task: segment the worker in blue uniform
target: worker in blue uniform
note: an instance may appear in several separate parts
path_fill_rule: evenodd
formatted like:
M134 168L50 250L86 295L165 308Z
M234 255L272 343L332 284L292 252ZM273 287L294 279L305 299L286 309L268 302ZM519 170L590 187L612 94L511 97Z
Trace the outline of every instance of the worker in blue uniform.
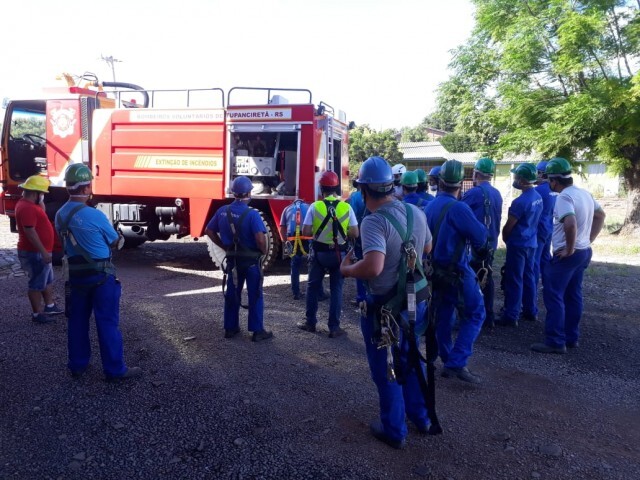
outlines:
M563 354L567 352L567 348L574 349L579 347L580 330L579 326L583 310L582 284L584 273L591 260L592 254L591 246L603 228L606 216L604 210L589 192L573 185L572 168L566 158L554 157L548 163L545 170L552 191L558 194L554 208L553 216L554 220L552 237L553 257L544 270L543 293L546 313L544 342L531 344L531 350L540 353Z
M474 167L473 182L474 186L463 195L462 201L469 206L478 220L487 228L489 244L493 253L497 249L501 220L503 200L500 192L490 184L495 170L495 163L490 157L483 157L478 160ZM478 277L484 297L486 316L483 327L492 328L495 323L494 304L495 288L493 276L493 254L484 262L472 257L471 266Z
M435 197L428 192L428 178L426 173L423 169L419 168L414 171L417 177L417 188L416 193L426 202L432 201Z
M81 377L89 366L91 351L89 332L92 312L95 319L103 371L107 381L121 380L141 376L142 370L138 367L127 367L124 358L122 336L119 327L119 306L121 295L121 285L115 274L115 268L111 261L111 249L122 246L124 240L115 230L103 212L89 207L87 203L92 194L91 183L93 176L89 168L80 162L68 166L64 176L69 199L56 214L55 225L64 247L65 257L63 264L68 273L66 312L68 319L68 367L73 377Z
M503 239L506 245L506 253L504 283L504 293L505 297L502 317L495 323L504 326L517 326L521 313L524 320L536 321L538 312L537 303L537 290L535 282L534 270L535 254L537 246L537 234L538 224L543 207L542 197L534 190L534 183L537 178L536 166L531 163L524 163L511 170L514 175L513 187L522 191L521 195L514 199L508 211L508 217L502 232Z
M436 166L432 167L428 174L428 188L430 193L434 196L438 193L439 178L439 174L442 166Z
M418 175L413 171L408 171L403 174L400 182L403 194L402 200L406 203L414 205L421 209L424 209L428 202L425 198L417 193L418 183Z
M464 175L463 164L456 160L447 160L439 172L439 191L434 201L430 202L425 209L429 228L433 236L433 249L431 257L431 264L433 268L433 297L431 305L436 319L439 354L444 364L442 376L446 378L455 378L472 383L480 383L481 379L467 368L468 360L472 353L473 345L485 320L485 310L482 293L476 276L469 264L469 256L466 246L470 244L477 259L487 260L492 251L487 241L487 228L478 221L467 204L457 201ZM458 334L454 343L452 336L454 309L457 310L460 324Z
M223 266L226 279L224 297L224 336L229 339L234 337L240 332L239 321L239 310L241 306L242 291L246 280L248 296L248 329L252 334L252 341L257 342L273 338L273 333L264 329L263 315L264 305L262 286L263 275L262 270L262 261L268 250L265 225L258 210L249 207L253 185L247 176L239 176L234 179L231 188L235 199L231 204L219 208L207 225L205 232L214 243L227 252Z
M298 300L302 298L303 294L300 288L300 268L304 259L308 255L309 245L309 239L302 236L302 224L307 212L309 205L301 199L297 199L283 210L280 223L280 232L281 236L285 241L283 249L284 256L290 258L290 272L291 286L294 299Z
M538 225L537 234L537 241L538 243L535 257L534 272L536 288L541 278L545 267L551 261L551 241L553 229L553 211L557 195L555 192L552 192L545 172L548 162L544 160L536 164L537 174L537 180L535 189L541 197L543 202L543 208Z
M353 182L353 187L357 190L353 191L347 201L347 202L351 207L355 214L358 224L358 228L360 228L364 216L368 213L362 195L361 188L356 179ZM356 278L356 294L355 305L360 305L360 303L366 299L366 287L363 280ZM358 259L362 259L362 248L360 236L358 236L354 241L354 253Z
M376 325L380 320L382 306L398 294L406 296L406 292L396 292L401 268L407 269L407 265L402 263L401 252L406 243L409 215L412 215L413 228L408 233L416 253L429 252L431 245L431 237L426 225L426 219L419 209L411 205L406 205L394 198L395 194L392 169L382 157L370 157L361 166L358 178L369 213L362 222L362 242L364 258L356 262L348 254L342 262L340 270L345 277L354 277L366 280L370 291L365 308L361 308L361 326L370 372L379 394L380 418L369 425L374 437L397 450L404 447L408 432L405 416L424 434L429 433L429 419L425 401L420 389L416 371L408 368L407 357L410 342L417 343L417 338L402 330L399 333L401 346L393 354L392 367L401 365L398 370L406 372L403 385L389 377L389 359L387 349L378 347L383 333ZM426 284L425 280L421 291L416 282L416 330L422 329L426 321ZM398 304L397 315L406 318L408 311ZM390 221L389 216L397 223L397 227Z

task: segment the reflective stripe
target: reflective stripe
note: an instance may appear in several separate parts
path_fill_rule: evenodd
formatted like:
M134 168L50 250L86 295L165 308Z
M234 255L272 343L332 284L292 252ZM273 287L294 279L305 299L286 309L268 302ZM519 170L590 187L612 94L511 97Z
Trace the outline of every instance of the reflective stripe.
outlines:
M333 220L331 219L327 222L321 232L318 231L328 213L326 203L322 200L313 203L314 210L313 213L312 232L316 241L327 244L333 245L334 241L333 234ZM336 216L346 235L349 225L350 208L349 204L343 201L339 201L335 206ZM337 238L337 243L341 245L345 243L345 241L340 234ZM325 199L330 202L338 200L335 196L330 196Z

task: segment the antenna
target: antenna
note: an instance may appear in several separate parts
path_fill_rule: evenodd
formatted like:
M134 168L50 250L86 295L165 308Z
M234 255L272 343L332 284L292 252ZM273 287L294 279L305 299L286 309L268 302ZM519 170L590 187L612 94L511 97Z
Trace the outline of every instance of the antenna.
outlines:
M116 80L115 69L114 63L121 63L122 61L118 59L116 59L112 56L105 56L101 54L101 60L110 65L112 72L113 82L117 81Z

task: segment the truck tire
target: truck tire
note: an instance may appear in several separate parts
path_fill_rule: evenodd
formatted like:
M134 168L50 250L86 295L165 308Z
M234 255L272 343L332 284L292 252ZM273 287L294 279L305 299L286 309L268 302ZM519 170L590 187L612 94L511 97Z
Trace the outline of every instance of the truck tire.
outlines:
M275 224L271 218L266 218L263 212L259 211L262 217L266 227L267 255L263 265L266 272L273 266L273 264L277 261L281 245L281 241ZM213 243L213 242L209 237L205 235L205 238L207 242L209 254L215 266L220 268L225 256L225 251Z

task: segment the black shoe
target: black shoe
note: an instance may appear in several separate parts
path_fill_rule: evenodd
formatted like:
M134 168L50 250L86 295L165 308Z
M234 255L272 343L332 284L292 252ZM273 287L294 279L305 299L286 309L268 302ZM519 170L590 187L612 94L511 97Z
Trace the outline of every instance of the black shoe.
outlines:
M500 317L499 319L495 320L495 325L499 326L508 327L518 327L519 325L517 320L512 320L505 317Z
M304 298L305 294L300 292L301 293L294 294L293 298L295 299L293 300L299 300Z
M88 368L88 366L77 370L72 370L70 371L71 375L74 379L78 379L82 377L86 372Z
M230 339L235 337L240 331L239 327L235 329L225 329L224 338L226 339Z
M470 383L477 384L481 383L481 379L476 375L469 371L468 367L454 368L444 367L441 376L445 378L457 378L463 381Z
M53 306L49 307L45 305L43 312L44 314L49 315L55 315L64 313L64 308L59 306L58 305L54 303Z
M122 376L107 376L105 380L112 382L116 382L125 380L138 377L142 375L142 369L139 367L129 367Z
M299 322L295 325L300 329L309 332L316 332L316 326L305 321L306 322Z
M560 347L556 347L550 346L545 343L535 343L530 346L532 351L539 353L566 354L567 351L565 346Z
M34 316L32 314L32 321L36 323L46 324L49 323L55 322L55 318L43 313L38 313L38 314Z
M330 297L331 296L325 293L322 293L322 294L318 296L318 301L320 301L320 302L328 300Z
M343 329L339 327L329 332L329 338L337 338L346 334L347 332Z
M383 442L391 447L395 449L403 449L405 446L405 440L394 440L388 437L388 435L384 432L384 428L380 420L377 420L370 423L370 430L373 436L377 439Z
M538 321L538 317L537 315L529 314L522 313L520 318L525 321L536 322Z
M252 336L252 341L255 342L259 342L265 340L267 340L273 338L273 334L271 331L261 330L262 331L254 332Z
M577 341L573 342L566 342L566 348L572 349L576 349L579 348L579 342Z
M482 327L483 330L492 330L496 325L495 321L493 320L486 319L483 324Z

